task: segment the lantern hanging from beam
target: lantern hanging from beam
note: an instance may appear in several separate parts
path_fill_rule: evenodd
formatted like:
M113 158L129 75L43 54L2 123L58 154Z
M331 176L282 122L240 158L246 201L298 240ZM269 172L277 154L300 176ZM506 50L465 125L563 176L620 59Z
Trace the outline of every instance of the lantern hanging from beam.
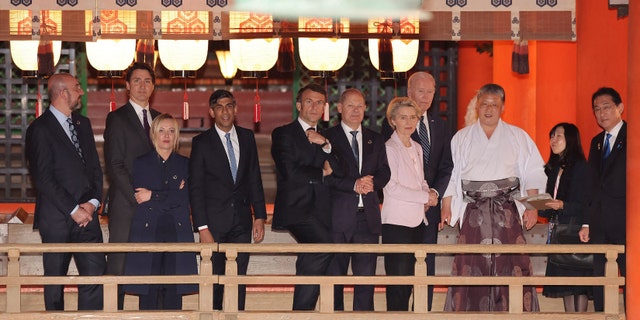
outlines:
M349 39L333 38L299 38L299 53L302 64L308 69L313 72L315 76L325 76L338 70L343 67L348 57L349 47Z
M10 48L12 60L18 68L22 70L22 77L36 77L38 73L38 57L40 41L36 40L15 40L10 42ZM53 60L54 67L59 62L61 51L61 41L51 41Z

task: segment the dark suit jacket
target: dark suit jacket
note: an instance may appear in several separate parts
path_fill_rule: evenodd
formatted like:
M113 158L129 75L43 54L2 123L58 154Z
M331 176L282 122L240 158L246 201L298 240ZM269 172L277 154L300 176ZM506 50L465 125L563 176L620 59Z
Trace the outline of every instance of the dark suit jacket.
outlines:
M448 130L444 121L440 117L434 116L427 112L431 141L430 158L428 165L424 167L424 172L425 178L430 188L437 190L441 200L448 185L453 167L453 163L451 155L451 135ZM382 122L382 134L387 141L390 138L393 131L386 118ZM440 205L429 207L428 214L433 217L438 217L438 221L429 221L429 225L439 223L440 211ZM415 141L420 143L419 135L417 129L411 137Z
M151 151L153 147L147 137L143 127L132 105L129 103L109 113L107 117L104 135L104 149L105 169L109 182L108 200L110 231L110 242L127 242L129 235L129 225L137 204L134 197L134 189L132 183L132 168L134 159ZM160 114L157 110L150 109L152 119Z
M207 225L215 240L218 241L220 234L228 232L233 227L234 216L238 216L241 226L250 233L252 229L252 209L256 219L266 219L266 209L262 182L255 138L253 132L247 129L235 126L238 137L240 150L236 183L234 183L232 176L228 158L221 140L215 128L215 126L193 138L190 162L190 178L189 183L193 222L195 227Z
M72 120L76 127L79 141L83 154L83 159L79 156L73 144L51 111L47 109L41 116L35 119L27 129L26 138L26 155L32 180L37 191L34 221L34 229L40 228L42 233L44 229L60 232L69 231L75 224L69 213L78 205L92 199L102 200L102 174L92 129L89 119L76 113L72 113ZM98 220L96 215L94 221Z
M603 160L602 155L603 151L604 131L595 136L591 142L588 162L594 178L590 203L588 207L588 213L586 223L590 225L590 236L593 240L605 235L625 240L626 234L626 181L627 137L627 123L624 122L607 159Z
M589 188L591 181L588 163L584 160L580 160L572 165L564 169L559 182L556 198L563 201L563 209L557 210L549 209L540 211L540 215L544 217L551 218L557 214L559 224L569 224L573 218L576 223L581 224L584 219L585 211L589 198ZM557 178L560 167L546 172L548 177L547 181L546 192L553 196Z
M324 132L325 136L331 141L333 150L339 157L342 167L343 176L331 175L325 179L331 190L332 212L332 231L353 233L356 226L356 219L359 196L354 190L356 180L363 176L370 175L374 177L374 191L366 194L362 198L370 233L381 234L380 200L377 193L386 185L390 178L390 171L383 137L379 134L366 128L362 128L362 169L358 170L358 165L352 151L351 142L346 135L340 123Z
M194 242L193 230L190 219L189 190L188 186L189 176L188 164L189 159L174 152L164 163L156 151L152 151L136 159L133 165L134 188L145 188L152 191L151 199L138 205L131 224L130 242L145 243L160 242L157 238L157 230L161 214L173 217L176 238L174 242ZM153 260L154 253L148 252L127 253L125 275L152 275L152 263L160 263L159 259ZM164 265L170 265L175 266L175 274L197 274L196 255L191 252L183 252L172 255L165 255L164 260L173 257L176 261L164 261ZM148 294L150 284L127 284L124 289L129 293ZM197 291L197 286L190 284L176 284L178 295ZM183 180L186 184L181 188L179 188Z
M320 145L310 143L297 118L292 123L276 128L272 133L272 156L275 162L277 178L277 190L274 208L274 213L272 226L277 229L303 221L310 215L315 217L327 227L331 227L330 199L328 186L324 184L323 173L323 165L325 160L329 160L334 170L338 169L338 165L333 155L325 153Z

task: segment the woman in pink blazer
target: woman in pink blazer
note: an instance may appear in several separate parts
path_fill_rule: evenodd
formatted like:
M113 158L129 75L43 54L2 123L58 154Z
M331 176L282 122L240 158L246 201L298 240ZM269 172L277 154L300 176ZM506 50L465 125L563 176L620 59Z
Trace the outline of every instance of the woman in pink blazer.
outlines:
M406 97L398 97L391 101L387 110L387 119L394 129L394 133L386 143L386 150L392 177L383 190L384 196L384 203L382 209L382 243L408 243L421 244L428 222L424 213L429 205L429 186L424 179L423 168L423 153L421 145L410 138L420 118L420 109L415 101ZM387 275L401 276L414 274L415 257L411 254L385 254L385 270ZM389 285L386 290L387 306L387 311L409 311L409 299L413 287L409 285Z

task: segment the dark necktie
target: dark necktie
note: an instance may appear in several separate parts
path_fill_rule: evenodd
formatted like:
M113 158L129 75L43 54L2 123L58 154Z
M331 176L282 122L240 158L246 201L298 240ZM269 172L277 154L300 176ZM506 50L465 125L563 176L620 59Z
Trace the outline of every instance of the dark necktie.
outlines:
M150 127L147 116L147 110L145 109L142 110L143 116L143 124L145 132L148 138L150 139Z
M606 133L605 141L604 143L603 158L606 159L607 159L611 152L610 142L609 141L612 135L610 133Z
M233 147L232 142L230 138L230 133L226 133L225 135L227 148L228 150L230 165L232 176L235 184L236 181L237 173L237 167L235 153Z
M353 152L356 163L356 165L359 169L360 164L359 163L359 145L357 139L357 135L358 131L357 130L355 131L350 131L351 135L352 135L351 144L352 152Z
M422 147L423 155L424 167L426 168L428 164L430 156L430 143L426 126L424 122L424 116L421 116L419 124L419 133L420 143Z
M81 147L79 141L77 132L74 124L71 117L70 117L66 120L69 126L71 140L79 156L84 161Z

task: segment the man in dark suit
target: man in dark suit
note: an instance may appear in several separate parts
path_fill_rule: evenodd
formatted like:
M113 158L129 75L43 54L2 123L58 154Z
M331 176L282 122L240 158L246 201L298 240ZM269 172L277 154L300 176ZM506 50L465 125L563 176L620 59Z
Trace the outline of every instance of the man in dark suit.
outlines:
M77 80L69 74L55 74L48 81L48 89L51 106L28 127L26 135L26 155L32 180L37 191L34 221L34 229L38 229L43 243L103 243L103 238L96 210L100 205L99 200L102 196L102 173L91 126L89 119L73 112L81 107L80 98L84 93ZM67 274L72 255L80 276L95 276L104 274L106 266L105 253L43 253L44 276L63 276ZM102 285L78 285L78 310L99 310L103 308L103 292ZM62 285L45 285L44 290L45 310L64 310L64 294Z
M210 108L209 113L215 122L214 127L193 138L190 162L190 174L189 185L193 222L199 233L201 243L251 243L252 238L257 244L263 240L266 211L263 188L255 138L251 130L234 126L234 122L237 109L236 101L231 92L224 90L217 90L210 96L209 103ZM224 275L226 259L223 253L214 253L212 258L214 274ZM213 309L222 311L224 286L214 285ZM237 258L238 274L246 275L249 259L249 253L239 253ZM246 290L244 285L239 285L238 310L244 310Z
M627 123L621 119L624 107L619 93L612 88L603 87L597 90L592 97L592 108L598 125L604 130L594 137L591 142L588 162L594 178L591 198L580 233L581 241L596 244L626 244L626 193ZM594 287L593 295L595 311L604 311L604 297L603 286ZM594 258L594 276L603 276L606 259L603 254L596 254ZM626 277L626 257L624 253L619 255L617 260L621 275Z
M299 90L296 99L296 106L300 117L289 124L276 128L272 134L272 156L275 162L277 178L277 190L274 208L273 229L287 229L299 243L331 243L331 212L329 190L324 181L326 176L330 175L337 166L331 153L332 147L329 141L317 131L317 123L321 119L326 101L326 92L321 85L311 84ZM296 263L296 275L325 275L333 255L327 253L313 254L299 254ZM296 285L294 291L293 310L311 310L315 308L319 292L319 285Z
M107 176L109 183L108 199L109 243L124 243L129 241L130 226L137 204L134 196L135 192L132 183L132 170L133 160L153 149L149 135L150 125L153 119L161 113L149 107L149 99L154 91L155 77L153 69L145 63L134 63L129 68L126 75L126 87L129 92L129 103L108 114L104 135L104 156ZM107 275L124 275L124 267L125 253L109 253L107 263ZM119 285L118 294L118 308L122 310L124 302L124 293L122 285Z
M336 107L341 116L341 123L325 131L325 136L333 142L332 147L341 160L343 176L339 177L331 175L325 178L331 189L332 217L332 238L335 243L347 243L378 244L381 231L380 201L378 194L391 178L383 136L361 126L366 108L365 98L361 91L351 88L343 92ZM351 254L336 254L329 268L329 275L346 275L350 261L354 276L374 276L376 269L377 254L353 253ZM353 311L374 311L374 285L359 285L354 287ZM344 310L343 286L338 284L334 288L334 310Z
M439 202L446 189L449 182L453 165L451 154L451 135L444 121L439 116L429 113L435 93L435 79L427 72L415 72L408 80L408 86L407 93L409 97L417 102L422 112L422 116L418 125L417 129L411 137L415 141L421 144L423 151L423 163L425 179L431 189L429 202L425 206L426 216L429 223L425 230L424 244L437 244L438 226L441 218ZM427 275L435 275L435 254L428 254L426 258L427 270ZM385 118L382 125L382 133L387 141L393 132ZM428 309L431 310L433 295L433 286L428 286Z

